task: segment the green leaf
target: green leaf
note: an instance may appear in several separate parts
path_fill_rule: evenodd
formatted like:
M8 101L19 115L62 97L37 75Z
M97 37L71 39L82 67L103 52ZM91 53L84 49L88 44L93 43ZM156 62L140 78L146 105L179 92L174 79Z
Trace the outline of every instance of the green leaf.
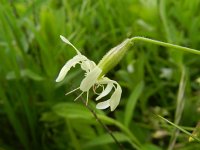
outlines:
M133 91L130 96L127 102L124 117L125 115L124 119L125 118L124 122L125 126L129 126L130 123L133 116L133 113L137 102L139 97L142 93L144 86L144 82L142 81L138 83Z
M150 143L146 144L144 144L141 148L141 150L163 150L161 148L157 146Z
M24 69L20 71L20 77L23 78L27 78L37 81L42 81L43 79L43 77L42 77L36 73L29 69ZM12 80L17 78L15 72L11 71L13 72L9 72L6 77L7 80Z
M84 149L85 147L86 149L91 147L103 145L108 144L115 143L115 142L112 137L108 134L105 134L101 135L88 142L84 145ZM116 132L112 134L116 137L116 138L118 141L119 142L130 142L130 140L125 134L118 132Z
M75 103L60 103L58 104L53 107L53 111L58 115L65 118L72 119L85 119L89 120L93 118L93 117L90 111L86 109L87 108L82 105Z

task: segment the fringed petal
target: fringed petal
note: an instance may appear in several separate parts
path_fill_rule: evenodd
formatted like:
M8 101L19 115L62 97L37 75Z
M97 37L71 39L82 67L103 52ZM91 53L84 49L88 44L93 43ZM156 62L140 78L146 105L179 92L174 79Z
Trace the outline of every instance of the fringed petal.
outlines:
M81 64L81 68L87 72L88 73L89 72L96 67L96 65L93 61L87 60L85 62L84 60Z
M62 68L56 80L56 82L58 82L62 81L68 72L71 68L71 67L75 67L76 64L82 61L87 60L87 58L85 56L81 55L77 55L73 57L73 58L66 62L66 63Z
M61 34L60 36L61 40L67 44L71 46L76 50L77 54L81 55L81 54L77 48L67 39L63 36Z

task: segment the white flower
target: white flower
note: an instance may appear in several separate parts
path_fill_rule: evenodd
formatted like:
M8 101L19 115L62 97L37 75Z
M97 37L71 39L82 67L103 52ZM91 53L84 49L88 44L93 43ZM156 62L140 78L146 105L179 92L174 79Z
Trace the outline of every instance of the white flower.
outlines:
M200 84L200 78L199 76L196 80L196 82Z
M103 75L102 74L102 69L92 61L90 60L79 52L76 48L76 47L71 44L65 37L61 36L59 37L66 43L70 45L76 50L77 54L76 56L66 62L66 63L62 68L56 80L56 82L58 82L62 81L67 74L69 70L77 64L80 64L83 71L84 70L86 72L85 77L82 81L80 85L81 86L76 89L75 89L68 93L67 94L74 92L76 90L80 89L82 92L75 100L79 98L83 93L87 93L87 103L88 101L89 90L93 87L94 91L96 88L97 87L103 87L103 91L100 93L96 99L97 101L108 95L112 90L114 87L114 91L110 98L110 99L107 100L102 102L99 102L96 106L97 109L105 109L109 107L110 107L111 111L114 111L118 105L120 101L121 97L122 90L119 84L115 81L111 80ZM105 85L105 89L104 87Z
M171 68L161 68L161 72L160 77L162 78L169 79L167 80L171 79L173 71Z

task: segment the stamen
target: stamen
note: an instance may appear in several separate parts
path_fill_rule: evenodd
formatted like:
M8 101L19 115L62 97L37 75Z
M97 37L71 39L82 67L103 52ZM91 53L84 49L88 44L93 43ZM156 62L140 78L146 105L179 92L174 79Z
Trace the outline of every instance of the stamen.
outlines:
M83 94L85 92L83 92L73 101L75 101L80 98Z
M96 88L97 90L100 86L101 87L103 88L102 92L103 90L104 92L104 86L100 84L95 84L93 87L93 92L98 95L100 95L101 92L99 93L96 92Z
M65 94L66 95L68 95L79 89L79 87L77 88L72 90Z
M93 91L96 95L97 94L96 91L96 85L93 85Z

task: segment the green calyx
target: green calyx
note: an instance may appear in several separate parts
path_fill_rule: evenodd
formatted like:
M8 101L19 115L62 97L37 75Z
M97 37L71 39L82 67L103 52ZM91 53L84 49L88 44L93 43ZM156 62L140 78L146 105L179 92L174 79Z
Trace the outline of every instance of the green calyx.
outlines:
M102 74L101 72L100 77L104 75L113 68L120 62L127 50L129 50L129 48L133 45L133 41L132 43L131 39L127 39L120 44L110 50L101 60L98 64L98 66L101 70L102 68Z

